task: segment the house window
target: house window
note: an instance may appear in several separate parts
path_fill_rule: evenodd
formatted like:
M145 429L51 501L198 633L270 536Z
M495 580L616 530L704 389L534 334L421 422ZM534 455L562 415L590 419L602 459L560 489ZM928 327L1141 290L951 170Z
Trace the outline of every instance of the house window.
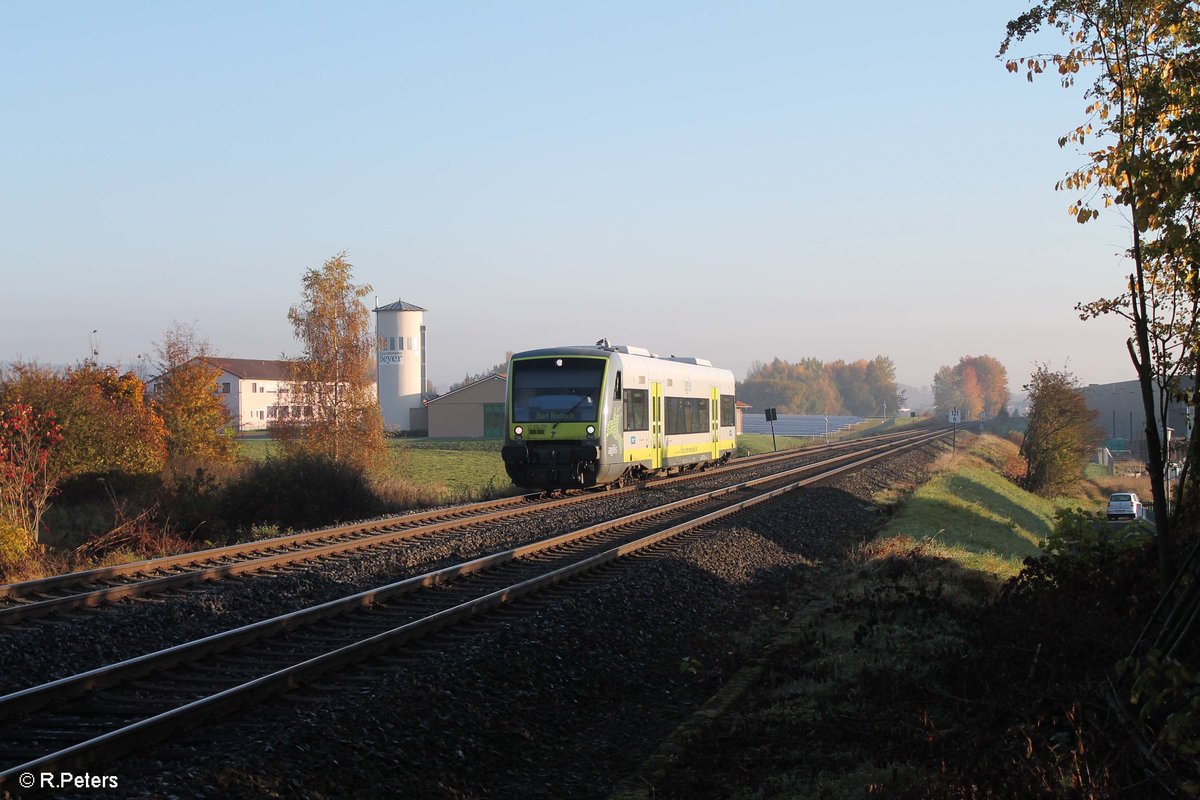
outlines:
M229 394L231 391L231 384L228 382L223 382L221 385L221 393L225 394Z
M257 383L252 383L251 393L256 393L258 390Z

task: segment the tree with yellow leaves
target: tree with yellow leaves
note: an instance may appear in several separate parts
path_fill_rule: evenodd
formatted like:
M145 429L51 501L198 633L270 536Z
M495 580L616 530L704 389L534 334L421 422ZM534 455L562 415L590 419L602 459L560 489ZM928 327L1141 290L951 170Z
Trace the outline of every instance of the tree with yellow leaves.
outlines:
M372 287L353 283L353 268L343 252L326 260L320 269L311 268L304 273L302 301L287 313L295 334L304 346L304 354L290 361L292 401L305 409L301 418L292 417L273 426L286 450L319 454L338 462L351 463L365 468L374 465L383 451L382 418L374 391L373 356L374 341L370 329L370 313L363 301Z
M1084 165L1066 175L1057 187L1078 193L1068 212L1081 224L1097 218L1102 207L1118 206L1129 217L1131 240L1127 253L1132 267L1121 294L1077 306L1083 319L1114 312L1130 321L1132 334L1126 345L1139 379L1147 423L1148 460L1163 575L1172 572L1174 555L1164 473L1167 460L1166 404L1182 393L1181 375L1200 377L1200 287L1196 230L1200 217L1197 175L1200 146L1200 8L1190 0L1043 0L1010 23L999 54L1005 55L1012 44L1046 27L1059 31L1068 43L1064 52L1009 59L1005 64L1010 72L1024 72L1028 80L1053 68L1066 88L1084 74L1093 80L1086 92L1085 121L1059 140L1060 147L1077 146L1085 156ZM1192 460L1192 497L1200 487ZM1192 452L1200 452L1200 439L1193 438Z
M156 381L152 401L166 428L168 453L172 457L192 457L214 462L227 463L234 461L236 456L232 415L217 393L216 382L222 371L207 359L212 355L209 343L198 334L193 326L176 322L169 327L155 346L157 365L162 374Z

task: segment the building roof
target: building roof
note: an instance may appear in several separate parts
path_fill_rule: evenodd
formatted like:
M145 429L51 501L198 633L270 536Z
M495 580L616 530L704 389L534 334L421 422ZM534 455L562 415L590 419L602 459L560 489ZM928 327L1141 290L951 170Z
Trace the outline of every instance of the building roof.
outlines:
M471 388L476 387L486 382L497 380L505 383L508 377L503 373L493 373L481 379L465 385L427 401L426 405L437 402L450 396Z
M207 357L205 360L220 369L243 379L255 379L287 381L291 380L287 361L233 358Z
M423 312L427 310L423 308L401 300L397 300L396 302L382 307L378 306L373 310L377 312L382 311L410 311Z

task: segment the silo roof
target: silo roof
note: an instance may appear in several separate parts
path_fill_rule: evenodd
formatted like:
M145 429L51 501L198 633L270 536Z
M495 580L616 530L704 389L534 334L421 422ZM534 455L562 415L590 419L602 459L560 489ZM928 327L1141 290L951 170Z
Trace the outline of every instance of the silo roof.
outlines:
M396 302L380 307L373 309L376 311L408 311L423 312L428 310L426 309L398 299Z

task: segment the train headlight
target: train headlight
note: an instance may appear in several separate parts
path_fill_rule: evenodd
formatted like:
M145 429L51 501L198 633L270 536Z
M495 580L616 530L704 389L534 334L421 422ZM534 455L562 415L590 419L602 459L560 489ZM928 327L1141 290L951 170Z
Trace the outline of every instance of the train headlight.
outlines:
M596 430L595 426L589 424L586 429L587 436L591 436L594 435Z
M514 428L514 435L519 437L523 435L523 427L519 425Z

